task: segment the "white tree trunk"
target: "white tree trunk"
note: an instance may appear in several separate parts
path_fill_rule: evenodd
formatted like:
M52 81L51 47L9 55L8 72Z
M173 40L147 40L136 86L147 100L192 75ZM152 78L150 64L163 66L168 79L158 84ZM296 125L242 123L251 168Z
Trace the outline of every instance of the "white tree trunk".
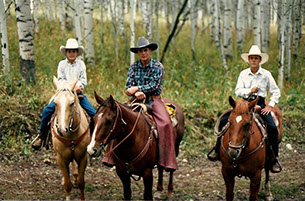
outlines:
M220 49L221 50L221 54L223 62L223 67L226 71L227 70L227 66L225 57L224 50L222 43L222 38L221 27L221 23L220 6L218 0L216 0L215 3L215 7L217 19L217 24L216 22L218 29L217 36Z
M37 0L32 0L33 6L33 18L34 22L35 32L37 35L39 32L39 22L38 13Z
M119 32L120 36L126 35L125 34L125 30L124 15L124 0L118 0L117 2L118 8L117 7L118 11L119 29Z
M85 24L84 32L85 50L85 58L87 63L95 65L95 58L94 54L95 54L94 48L93 29L93 0L84 0L84 6Z
M34 41L34 26L32 20L30 6L30 0L15 0L15 9L17 21L17 26L19 43L20 63L20 72L23 78L24 77L28 82L32 82L35 83L35 74Z
M191 48L193 60L194 61L196 60L195 51L195 45L196 29L196 22L197 18L196 13L195 13L197 9L196 8L196 3L197 2L193 1L188 2L192 5L190 5L191 9L190 13L191 19Z
M157 0L155 6L156 22L156 27L157 39L157 43L160 44L160 37L159 22L159 14L160 2L158 1ZM157 55L157 60L159 61L160 54L159 47L156 51Z
M135 11L135 4L134 0L130 0L130 46L133 47L135 46L135 31L134 27ZM135 57L134 53L130 51L130 64L133 64L135 61Z
M292 19L293 27L293 32L292 30L293 38L292 36L293 40L293 58L296 59L298 55L299 39L300 34L298 33L302 30L300 30L301 18L301 1L299 0L294 0L293 11L293 21Z
M232 14L231 10L232 11L231 7L233 2L230 0L225 0L224 18L224 51L226 58L232 58Z
M238 51L239 53L243 52L243 35L244 13L244 0L238 0L237 15L236 29L237 37L237 45Z
M286 53L285 70L285 80L288 81L290 80L290 74L291 56L291 24L290 26L292 11L292 0L286 0L287 3L286 7L287 11L285 14L286 21L285 26L285 45Z
M71 0L65 0L65 4L66 2L65 7L65 26L68 31L71 31L73 27L73 23L71 15L71 9L72 5L71 4Z
M104 0L100 0L99 8L100 10L101 26L100 25L101 29L101 43L104 44L104 26L103 17L104 19L103 15L104 11L103 13L104 9Z
M269 36L270 18L270 8L271 4L270 0L263 0L261 6L261 15L262 23L263 23L261 27L262 27L261 31L262 45L262 52L263 52L267 53L268 51Z
M46 0L46 4L48 12L48 16L50 21L54 20L53 12L53 8L52 5L51 0Z
M61 2L60 0L59 12L59 16L60 24L61 32L63 32L64 34L65 30L65 1L63 0Z
M117 26L117 19L115 10L116 6L116 1L113 1L109 0L110 10L112 21L112 29L113 37L114 45L113 43L115 55L115 66L118 67L118 41L117 37L118 39Z
M79 45L80 45L84 44L82 42L82 36L80 20L80 2L81 4L80 0L74 0L74 28L76 36L76 40L77 40Z
M261 23L260 25L261 19L260 11L261 7L261 0L256 0L254 1L255 3L253 19L253 23L254 37L254 44L261 48Z
M7 35L6 16L4 4L2 0L0 0L0 12L1 10L0 17L0 21L1 29L0 27L1 33L1 48L2 56L3 70L5 77L6 75L7 80L10 80L10 71L9 52Z
M284 18L285 9L284 5L286 4L286 0L282 0L282 4L281 9L282 9L281 13L282 13L280 20L281 26L280 34L281 32L280 40L280 44L279 59L278 76L278 84L280 89L282 90L283 88L284 69L284 60L285 44L284 40L285 36L285 16Z

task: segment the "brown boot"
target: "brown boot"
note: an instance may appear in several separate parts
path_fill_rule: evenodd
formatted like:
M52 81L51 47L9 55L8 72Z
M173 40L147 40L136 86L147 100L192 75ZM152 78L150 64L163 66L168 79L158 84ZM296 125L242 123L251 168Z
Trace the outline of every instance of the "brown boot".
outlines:
M42 144L42 140L43 139L39 138L33 143L32 144L32 148L36 149L34 150L39 150L41 148Z

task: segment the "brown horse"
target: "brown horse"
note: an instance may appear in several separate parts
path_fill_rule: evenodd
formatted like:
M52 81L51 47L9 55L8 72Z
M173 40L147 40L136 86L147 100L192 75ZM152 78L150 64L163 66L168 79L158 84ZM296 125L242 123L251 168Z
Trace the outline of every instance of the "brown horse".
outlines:
M230 104L233 108L229 117L229 126L223 137L219 154L220 154L220 159L222 163L222 172L226 187L226 200L233 200L234 194L233 189L234 191L235 176L244 176L250 178L250 200L258 200L258 194L260 186L262 169L265 168L266 178L265 184L266 190L266 199L271 201L272 197L270 189L269 176L270 164L268 164L266 149L267 144L265 138L266 136L261 130L256 122L257 120L253 111L254 111L257 100L249 102L242 99L236 102L230 95L229 100ZM273 110L279 121L278 129L279 131L279 141L282 139L282 116L279 108L275 106Z
M131 187L130 187L132 175L143 177L144 187L144 199L149 200L153 199L152 189L153 181L153 175L152 170L158 161L157 152L157 141L151 128L147 122L147 119L139 112L134 111L129 107L114 100L112 96L107 100L103 100L100 96L95 93L95 98L100 105L94 118L95 122L95 127L92 136L92 140L87 149L88 153L92 156L99 156L101 151L101 146L106 145L112 141L115 148L113 151L115 165L117 174L123 183L124 197L128 201L131 197ZM178 124L175 128L177 134L177 138L175 146L176 151L176 155L178 155L179 145L182 139L184 130L184 116L180 107L172 101L168 99L164 99L164 102L171 103L176 106L176 116ZM158 174L159 172L157 191L163 191L163 168L158 165ZM173 197L173 172L170 172L167 197Z
M87 164L88 155L86 151L87 146L90 142L90 136L89 123L86 115L79 102L76 92L74 92L74 88L77 82L77 78L73 83L63 82L59 82L54 76L53 81L57 89L57 90L54 96L55 110L56 116L53 121L51 127L52 141L57 157L57 162L59 167L62 172L65 191L66 196L66 200L70 200L70 194L72 187L72 183L70 179L69 165L72 161L73 176L77 186L80 190L80 199L85 201L84 190L85 184L84 175Z

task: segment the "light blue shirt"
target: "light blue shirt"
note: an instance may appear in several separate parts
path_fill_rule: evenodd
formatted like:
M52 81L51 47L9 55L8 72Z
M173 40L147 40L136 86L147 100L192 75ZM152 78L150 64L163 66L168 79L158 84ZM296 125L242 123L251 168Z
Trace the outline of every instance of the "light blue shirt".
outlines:
M235 94L240 97L247 98L248 98L251 92L251 88L255 87L253 86L259 87L259 92L253 94L259 96L266 98L268 89L271 96L270 99L269 105L273 107L277 102L278 104L279 97L281 96L280 91L272 75L269 71L265 69L260 66L257 72L254 75L251 71L250 68L248 68L242 71L239 76L235 90Z
M66 57L66 59L59 62L57 72L57 79L60 81L66 81L71 82L78 78L77 86L78 84L82 90L83 90L87 84L86 69L85 63L82 60L76 59L73 64L70 63Z

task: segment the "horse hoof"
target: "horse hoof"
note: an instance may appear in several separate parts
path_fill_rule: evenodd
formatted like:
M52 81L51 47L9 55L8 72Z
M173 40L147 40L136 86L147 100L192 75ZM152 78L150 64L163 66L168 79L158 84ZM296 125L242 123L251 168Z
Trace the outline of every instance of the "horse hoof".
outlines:
M163 199L162 199L162 195L160 191L156 191L158 192L155 192L153 196L154 200L165 200Z

